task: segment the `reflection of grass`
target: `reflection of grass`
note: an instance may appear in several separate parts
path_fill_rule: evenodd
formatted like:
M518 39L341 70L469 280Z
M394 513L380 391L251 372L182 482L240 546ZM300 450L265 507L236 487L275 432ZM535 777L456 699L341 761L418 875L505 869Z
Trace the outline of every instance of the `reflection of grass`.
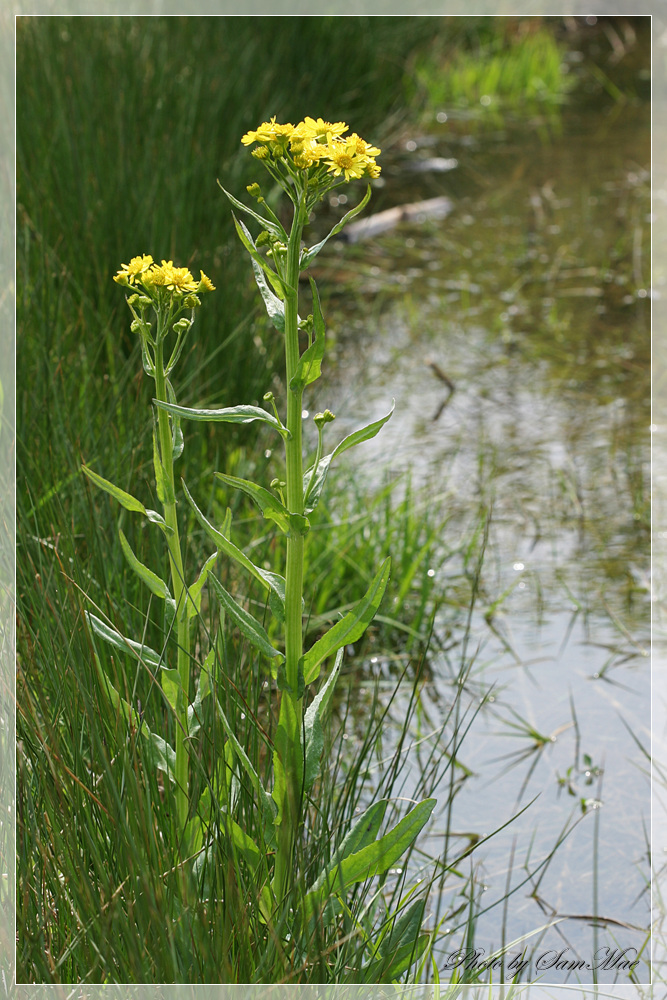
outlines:
M418 60L415 71L417 80L430 107L443 108L475 106L497 110L499 106L521 108L560 104L572 87L574 81L563 69L563 50L548 29L540 28L514 37L510 34L481 32L456 48L450 43L444 47L440 39L436 40L430 53Z

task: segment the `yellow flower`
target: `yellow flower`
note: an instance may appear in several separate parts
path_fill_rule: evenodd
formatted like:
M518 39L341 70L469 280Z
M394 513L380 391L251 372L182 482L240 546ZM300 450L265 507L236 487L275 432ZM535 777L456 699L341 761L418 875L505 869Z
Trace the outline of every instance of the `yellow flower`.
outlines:
M347 137L335 139L328 143L325 148L325 159L328 171L336 177L342 174L347 182L352 178L360 178L364 176L374 178L380 175L380 168L376 163L374 157L380 153L379 148L372 146L362 139L355 133Z
M290 150L292 154L294 163L299 169L307 169L312 166L318 164L326 152L326 146L312 139L307 139L297 138L290 141Z
M266 144L282 139L291 137L295 127L290 123L282 125L276 122L274 115L270 121L262 124L257 130L248 132L242 137L241 142L245 145L249 145L254 142Z
M297 136L307 139L319 140L328 143L334 138L340 137L347 131L348 127L346 123L342 122L331 123L327 122L320 118L316 120L307 116L304 120L297 125L294 131Z
M199 285L196 291L211 291L215 290L215 286L214 286L209 278L200 269L200 280Z
M137 256L132 258L129 264L122 264L122 266L114 277L114 280L121 284L134 284L135 278L146 272L153 263L153 257L148 255Z
M369 157L375 157L381 154L381 150L377 147L372 146L355 133L345 138L346 145L354 143L355 150L357 154Z
M148 285L164 287L171 291L182 292L193 292L197 290L199 285L187 268L178 268L173 265L173 261L167 261L163 259L160 266L155 265L141 277L143 282Z
M328 144L326 152L326 160L328 164L328 171L335 176L340 176L343 172L346 182L353 178L360 178L364 175L368 162L366 157L357 154L354 143L350 144L344 141Z

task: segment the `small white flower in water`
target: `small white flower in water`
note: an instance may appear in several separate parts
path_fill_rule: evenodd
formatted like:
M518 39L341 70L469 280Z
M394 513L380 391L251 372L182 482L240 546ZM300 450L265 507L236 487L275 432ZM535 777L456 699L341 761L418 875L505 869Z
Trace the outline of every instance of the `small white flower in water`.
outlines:
M372 657L371 656L370 663L372 664L376 664L378 661L378 657L376 656Z
M304 420L308 418L309 414L309 411L304 409L301 415Z
M433 569L429 569L427 572L427 576L430 577L434 577L435 575L435 570Z
M270 449L266 449L264 453L266 459L268 459L270 458L272 454L272 450Z
M242 712L241 715L241 719L242 721L245 720L245 713Z
M513 564L513 568L516 572L521 571L525 568L523 563L521 562L517 562Z

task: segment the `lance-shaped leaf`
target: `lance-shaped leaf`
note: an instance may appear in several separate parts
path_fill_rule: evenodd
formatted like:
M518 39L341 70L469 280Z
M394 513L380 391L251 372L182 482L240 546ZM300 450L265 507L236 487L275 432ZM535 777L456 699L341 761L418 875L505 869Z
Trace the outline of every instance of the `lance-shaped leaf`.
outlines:
M251 838L239 825L236 821L227 816L224 821L230 825L228 827L234 847L247 863L254 873L259 869L261 863L266 861L265 857Z
M147 762L157 769L166 773L175 782L175 751L167 742L151 730L126 700L119 693L109 679L100 662L96 653L94 659L99 679L107 697L115 710L122 715L126 723L140 733L145 741ZM87 614L88 621L92 617Z
M329 863L312 886L309 895L315 898L326 882L331 872L336 870L343 860L350 855L361 850L376 840L385 815L388 803L388 799L381 799L371 805L359 818L332 856Z
M184 483L183 484L184 492L199 522L220 551L237 562L249 572L261 583L274 594L284 613L285 595L285 579L280 575L261 568L257 566L221 532L212 525L198 507Z
M288 697L281 702L278 726L275 730L273 760L274 782L272 797L277 807L275 822L276 827L286 820L285 807L290 787L301 787L303 778L303 758L301 752L294 753L295 739L298 743L299 724L293 699ZM292 782L289 781L288 774L290 767L292 771Z
M268 264L266 260L257 249L248 230L243 223L236 218L232 212L236 231L241 241L251 257L260 267L267 276L272 287L280 298L284 298L290 288L280 277ZM296 295L296 289L291 289L292 293Z
M203 566L197 579L193 585L189 588L188 593L187 615L189 619L200 613L201 608L202 590L210 572L218 556L218 552L214 552L207 560Z
M286 535L293 533L297 535L305 535L308 531L310 526L307 518L302 515L290 513L279 498L266 489L251 482L239 478L216 472L215 476L227 484L244 492L254 501L265 518L273 520Z
M258 406L246 405L216 409L190 408L154 399L155 405L181 418L198 421L225 422L243 424L248 424L254 421L261 421L268 424L278 431L286 439L290 437L289 431L273 415Z
M316 469L312 466L304 475L304 496L307 500L305 508L305 514L311 513L316 507L332 460L356 445L375 437L393 413L395 405L393 400L391 411L381 418L352 433L342 440L331 454L322 458Z
M320 769L320 760L324 746L324 733L322 721L333 692L343 659L344 652L341 648L337 654L334 666L327 680L315 697L305 713L304 720L305 748L305 762L304 785L305 792L310 790Z
M287 243L289 236L277 219L272 220L266 219L237 199L221 185L218 179L218 184L221 188L231 203L235 207L256 220L263 228L270 232L277 238L283 242Z
M105 479L83 464L81 469L93 483L105 491L120 503L126 510L142 513L150 521L158 524L166 534L172 534L173 530L166 523L160 514L145 507L140 501Z
M388 557L382 564L372 581L366 593L353 610L346 614L344 618L334 624L303 656L303 671L305 683L309 684L318 677L320 665L326 658L345 646L358 640L371 622L381 602L389 577L391 559Z
M180 418L176 415L172 413L172 457L175 462L179 458L183 451L184 445L184 439L180 423ZM172 385L169 379L166 380L167 395L171 404L176 404L176 396Z
M161 669L165 663L163 657L146 645L127 638L89 612L85 612L85 617L95 634L122 652L133 656L140 662L155 670Z
M285 324L285 310L284 303L272 290L269 286L264 276L263 270L253 257L252 263L255 279L266 308L268 316L271 320L274 327L280 332L284 332Z
M171 596L168 587L164 581L148 567L141 563L132 550L122 530L119 527L118 531L122 550L129 564L136 574L148 587L152 593L166 601Z
M187 713L187 719L188 737L195 736L201 727L201 716L203 703L207 696L211 694L212 689L211 684L211 672L213 668L215 657L215 648L213 647L209 651L201 668L197 684L197 689L194 701L188 708Z
M249 779L256 796L263 815L266 840L269 847L274 838L273 824L277 813L277 806L264 787L257 773L231 727L217 699L216 704L219 718L239 760Z
M367 983L376 982L393 982L421 957L429 943L430 933L421 933L426 897L420 897L412 902L402 914L388 927L381 940L376 959L368 964L363 971L363 981Z
M174 503L175 499L173 491L160 456L156 431L154 426L153 431L153 461L157 495L161 504Z
M321 363L324 355L325 341L325 328L318 291L314 280L310 277L310 281L313 297L313 325L315 337L312 343L304 352L300 358L293 376L290 382L290 390L297 393L321 376Z
M173 668L167 668L163 666L161 676L161 682L162 690L167 701L170 706L174 711L178 711L179 715L185 706L186 700L186 695L182 685L180 675L178 670Z
M267 634L261 623L254 618L250 613L241 607L225 589L215 576L211 574L210 578L219 599L224 609L252 645L269 658L279 657L283 660L283 655L273 647Z
M301 255L300 266L302 270L308 266L328 241L331 238L339 233L344 227L349 222L364 209L371 196L371 186L368 185L366 193L360 203L352 209L337 223L326 237L321 242L309 249L303 251Z
M397 862L412 844L428 820L436 804L436 799L425 799L413 808L393 829L380 838L343 857L338 863L329 865L315 887L308 894L305 899L305 910L308 915L332 893L342 893L351 885L367 880L385 872Z

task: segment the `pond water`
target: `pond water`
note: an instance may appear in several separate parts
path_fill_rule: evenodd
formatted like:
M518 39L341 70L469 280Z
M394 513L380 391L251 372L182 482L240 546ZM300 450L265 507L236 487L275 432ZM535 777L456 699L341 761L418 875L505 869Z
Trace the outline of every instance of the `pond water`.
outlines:
M467 878L474 872L478 916L476 945L488 954L502 947L531 961L521 979L557 983L628 981L620 953L638 961L633 980L648 982L650 788L645 755L650 747L648 476L649 446L649 107L645 101L571 100L561 113L480 127L478 118L442 111L420 130L412 130L389 151L372 210L447 195L453 202L448 217L406 222L367 241L336 244L318 263L318 280L335 349L317 405L334 410L338 434L380 417L396 399L395 413L378 437L352 454L372 479L406 471L436 508L453 513L442 535L443 554L454 551L482 508L492 510L478 601L469 622L457 602L454 558L433 567L447 598L439 610L420 707L423 731L437 730L445 719L458 684L474 717L458 754L471 773L458 787L450 818L446 814L449 775L434 791L441 806L421 847L442 858L446 826L460 836L447 845L449 860L529 807L506 828L476 848L446 882L440 915L460 907ZM438 961L442 973L462 942L464 913L448 921ZM557 967L556 955L564 961L612 956L596 973ZM399 731L406 705L398 697L390 710ZM460 685L463 646L469 671ZM548 865L540 866L570 828ZM420 769L416 750L408 766Z

